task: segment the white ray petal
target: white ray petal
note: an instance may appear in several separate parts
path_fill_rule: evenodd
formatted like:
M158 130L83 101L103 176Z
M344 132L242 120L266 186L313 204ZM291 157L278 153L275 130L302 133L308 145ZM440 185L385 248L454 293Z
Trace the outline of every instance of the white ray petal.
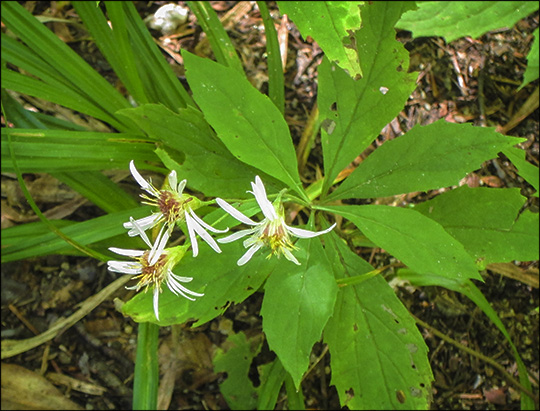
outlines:
M165 230L166 226L164 224L157 237L154 245L150 251L148 258L149 265L154 265L159 259L162 254L170 235L170 230Z
M135 179L141 187L142 188L149 193L155 196L157 196L159 193L148 181L143 178L136 168L132 159L129 166L129 167L132 174Z
M285 225L286 229L291 233L297 237L302 238L312 238L330 232L336 225L336 223L335 223L327 229L320 231L317 232L298 228L292 227Z
M167 284L171 290L172 291L176 293L177 292L181 294L185 297L191 300L195 300L193 299L184 294L189 294L196 297L201 297L205 295L202 293L195 292L186 288L177 281L176 278L186 278L184 277L175 276L170 269L168 273L169 275L167 279Z
M192 248L193 257L196 257L198 254L198 245L196 235L194 228L194 221L192 217L186 212L185 213L185 220L188 230L188 232Z
M239 221L245 224L250 225L256 225L258 224L233 207L228 203L220 198L216 198L216 201L220 207L226 211L228 213Z
M251 259L255 252L259 250L263 245L262 243L258 243L254 245L237 261L237 265L240 266L244 265L246 263Z
M174 273L169 269L169 275L170 275L177 280L181 282L188 283L186 282L191 282L193 279L193 277L186 277L177 275Z
M255 176L255 183L251 183L253 191L251 192L254 196L265 217L272 221L278 218L276 211L272 203L268 200L265 188L263 183L259 176Z
M138 226L144 231L145 231L155 226L159 221L159 220L163 218L163 214L159 212L160 213L155 213L149 216L145 217L135 220ZM130 220L130 222L123 223L124 228L129 229L128 235L131 237L139 235L139 231L136 230Z
M120 261L108 261L108 267L109 271L126 274L138 274L142 273L142 266L139 264L137 267L137 263Z
M176 191L177 187L177 174L175 170L172 170L168 176L168 180L169 186L173 191Z
M133 217L130 217L130 221L132 226L132 230L136 232L136 235L140 235L144 242L152 249L152 245L148 237L143 229L139 226L138 222L133 219Z
M209 244L214 251L221 253L221 250L216 242L205 230L199 223L196 218L192 210L191 211L191 218L189 223L187 223L192 225L194 230L203 240ZM186 210L186 223L188 214Z
M160 291L159 287L155 286L154 288L153 305L154 310L156 318L159 322L159 297Z
M213 227L208 224L203 220L196 215L192 209L189 210L191 216L202 226L208 230L209 230L216 233L224 233L228 231L230 229L228 228L227 228L224 230L217 229Z
M118 254L126 256L135 257L139 257L143 255L145 251L140 250L124 249L113 247L109 247L109 250Z
M184 189L187 183L187 182L186 178L179 183L177 188L176 189L178 195L182 195Z
M245 236L253 233L255 229L249 229L245 230L241 230L223 238L219 238L217 241L220 243L229 243L241 238L245 237Z

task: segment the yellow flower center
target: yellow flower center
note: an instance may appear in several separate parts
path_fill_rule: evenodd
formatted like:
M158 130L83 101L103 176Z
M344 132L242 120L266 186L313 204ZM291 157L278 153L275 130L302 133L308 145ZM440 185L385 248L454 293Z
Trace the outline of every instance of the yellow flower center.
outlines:
M168 260L168 255L164 253L160 256L155 264L150 265L148 259L150 251L146 251L142 256L138 258L139 262L142 266L142 273L135 276L132 278L138 280L137 289L138 290L146 286L145 293L151 285L154 285L161 288L161 284L165 278L164 273L166 269L166 265Z

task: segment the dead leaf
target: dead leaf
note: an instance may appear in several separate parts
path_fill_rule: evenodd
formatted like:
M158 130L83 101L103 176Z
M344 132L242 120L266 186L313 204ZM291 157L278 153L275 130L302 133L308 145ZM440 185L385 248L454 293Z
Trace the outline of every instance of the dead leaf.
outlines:
M501 388L495 388L497 389L485 390L483 392L485 397L488 402L493 404L502 405L506 405L506 396L505 391Z
M64 396L52 383L42 376L23 367L13 364L9 364L1 363L1 408L12 410L82 410L84 409Z

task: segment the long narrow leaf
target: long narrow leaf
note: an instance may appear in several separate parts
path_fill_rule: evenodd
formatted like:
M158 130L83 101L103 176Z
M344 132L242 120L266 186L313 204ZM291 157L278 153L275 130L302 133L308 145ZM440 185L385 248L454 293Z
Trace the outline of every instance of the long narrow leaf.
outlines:
M93 2L82 2L73 2L73 6L92 35L96 44L107 60L126 88L138 103L141 104L148 102L138 71L138 66L130 44L121 2L106 2L107 9L111 22L112 27L110 27L100 8Z
M216 13L208 1L187 1L188 5L190 9L196 16L199 24L207 36L217 61L225 66L230 67L244 74L243 68L240 60L227 34Z
M70 48L20 5L16 2L2 2L2 20L10 30L18 36L31 49L71 83L71 88L87 96L88 100L106 112L113 113L122 108L129 107L128 103L117 90L93 69L79 56ZM123 129L129 128L126 124Z
M185 89L157 47L153 39L137 11L133 2L120 2L122 6L125 15L129 38L131 42L131 46L137 56L137 64L140 66L139 73L142 82L145 88L145 92L150 101L160 102L174 111L189 106L196 106L191 97Z
M13 167L10 160L10 152L7 142L7 136L11 134L13 141L13 149L18 160L22 172L44 172L119 169L126 169L131 160L138 160L142 163L146 161L160 161L154 153L154 144L147 140L142 139L137 135L119 133L80 132L57 130L2 129L1 156L1 171L13 172Z
M269 86L269 96L281 113L284 114L284 77L280 49L274 24L267 7L265 1L257 1L265 29L266 45L268 66Z
M1 244L2 248L1 263L45 255L71 253L76 256L75 250L62 239L50 231L40 235L36 235L29 237L24 235L22 239L17 236L11 235L12 230L17 232L19 226L15 226L2 230ZM150 207L137 207L137 208L110 214L87 221L78 223L74 223L60 229L64 234L79 243L85 246L126 233L123 223L129 221L129 217L140 218L150 214ZM119 247L124 244L117 244ZM108 244L110 246L116 244Z
M74 171L67 173L52 173L53 176L71 187L107 213L111 213L137 207L138 203L135 199L107 177L99 171Z
M87 99L83 98L75 91L69 88L58 88L57 86L48 84L35 78L29 77L7 69L2 69L2 86L7 89L31 96L43 99L89 115L101 120L109 123L118 129L126 128L117 119L108 112Z

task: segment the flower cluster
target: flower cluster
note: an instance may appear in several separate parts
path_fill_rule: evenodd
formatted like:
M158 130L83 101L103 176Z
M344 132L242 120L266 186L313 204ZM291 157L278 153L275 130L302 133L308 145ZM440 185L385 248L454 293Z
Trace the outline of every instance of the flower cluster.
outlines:
M249 193L253 194L265 218L259 222L255 222L220 197L215 200L221 208L240 222L252 227L238 231L216 241L208 232L225 233L230 229L219 230L208 224L194 213L197 209L207 204L195 197L184 192L187 180L178 181L176 171L170 172L162 189L157 189L150 180L144 179L131 160L130 170L134 178L146 193L141 195L144 203L155 207L156 211L149 216L136 220L130 216L130 221L123 224L128 231L128 236L140 236L150 249L145 251L111 247L110 250L120 255L131 257L135 261L108 261L109 271L133 275L138 282L135 286L126 288L136 290L153 288L153 307L156 318L159 322L159 297L164 282L174 294L193 300L204 295L185 288L182 283L190 282L193 278L176 275L172 270L184 256L191 245L193 257L197 256L199 251L197 235L215 251L221 253L218 243L227 243L249 236L242 244L247 250L237 262L239 266L246 264L258 250L266 247L270 249L269 257L273 255L284 255L286 259L298 265L301 265L292 252L296 249L290 237L310 238L327 233L334 228L335 224L325 230L318 232L292 227L285 223L284 211L280 196L272 203L268 200L265 188L260 177L256 176ZM174 229L178 225L188 231L189 243L180 246L165 248ZM159 232L152 245L145 231L160 226Z

